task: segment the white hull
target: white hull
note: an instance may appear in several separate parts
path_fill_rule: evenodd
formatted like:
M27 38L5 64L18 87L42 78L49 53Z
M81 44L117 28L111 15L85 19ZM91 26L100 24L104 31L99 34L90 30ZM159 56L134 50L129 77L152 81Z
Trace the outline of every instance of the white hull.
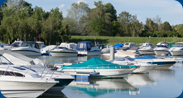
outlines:
M158 55L163 55L161 54L167 55L169 51L163 50L154 50L155 54Z
M69 73L71 75L85 75L81 73L88 73L88 74L95 71L95 72L99 72L100 73L94 76L97 77L105 77L103 78L107 77L105 78L114 77L123 77L127 75L133 71L134 70L136 69L134 68L130 68L132 69L65 69L62 71Z
M170 66L174 66L172 65L176 63L176 61L168 59L136 59L136 61L145 62L151 64L156 64L156 67L155 65L154 69L165 68L169 68Z
M62 52L58 53L60 52L51 52L49 53L53 56L61 56L66 57L70 56L68 57L72 56L71 57L79 55L76 53L78 52L73 52L67 53L69 52L66 53Z
M42 54L40 52L28 51L21 50L23 51L19 50L18 51L16 50L11 50L11 52L14 52L19 53L26 56L40 56Z
M170 51L171 55L176 56L182 56L183 55L183 51Z
M102 54L101 53L101 51L78 51L78 54L81 55L94 56Z
M138 50L140 54L145 55L151 55L155 54L154 51L141 50Z
M156 66L139 66L141 67L136 69L132 72L135 73L144 73L148 72Z
M37 97L43 93L54 85L55 85L55 83L43 82L30 82L26 81L22 82L18 81L9 81L0 79L0 89L2 94L6 97L30 97L28 96L33 97Z
M153 68L155 69L166 69L174 65L172 64L166 64L162 65L158 65Z

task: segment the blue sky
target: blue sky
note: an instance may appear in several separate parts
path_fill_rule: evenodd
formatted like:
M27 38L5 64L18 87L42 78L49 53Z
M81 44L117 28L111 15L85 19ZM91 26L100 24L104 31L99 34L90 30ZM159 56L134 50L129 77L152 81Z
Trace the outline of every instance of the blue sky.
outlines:
M137 15L139 21L145 23L147 17L152 19L157 16L159 16L160 17L162 22L168 21L171 25L182 24L183 24L183 9L181 5L178 1L174 0L100 0L104 3L103 4L109 3L113 4L113 5L117 11L117 15L123 11L126 11L133 15ZM69 9L72 3L77 2L84 2L88 4L90 8L94 8L94 1L99 1L97 0L25 0L33 5L33 7L38 6L38 7L42 7L45 11L49 11L53 8L59 7L62 12L64 17L67 16L67 9Z

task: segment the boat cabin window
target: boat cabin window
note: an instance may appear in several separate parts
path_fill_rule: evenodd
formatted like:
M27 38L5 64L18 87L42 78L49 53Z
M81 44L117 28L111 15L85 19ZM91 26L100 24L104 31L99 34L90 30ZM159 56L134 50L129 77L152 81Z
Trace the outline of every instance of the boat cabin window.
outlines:
M78 48L83 48L84 44L82 43L80 43L80 47Z
M125 43L125 45L129 45L129 43Z
M24 77L25 77L23 74L15 72L5 71L0 71L0 75L11 76Z
M4 57L2 56L0 56L0 65L13 65L11 62Z

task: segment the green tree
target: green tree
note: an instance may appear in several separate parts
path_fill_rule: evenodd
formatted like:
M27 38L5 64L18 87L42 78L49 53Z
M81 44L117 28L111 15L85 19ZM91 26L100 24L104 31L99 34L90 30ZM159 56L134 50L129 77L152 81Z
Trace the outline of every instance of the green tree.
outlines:
M119 27L118 26L113 24L116 23L112 21L116 21L116 11L113 6L113 5L109 3L105 5L101 3L103 2L101 1L97 1L99 2L94 2L94 4L96 7L97 8L93 8L88 19L89 26L88 27L87 31L92 35L107 36L115 36L116 32L117 34L116 30L114 30L112 29ZM115 26L116 26L118 27L114 27Z
M71 38L70 34L70 30L69 25L63 22L62 27L59 33L61 37L63 43L64 42L69 42L69 41Z
M83 2L78 2L80 3L74 3L72 4L70 10L69 8L67 16L68 17L64 18L64 22L66 22L71 27L70 29L73 34L85 35L87 30L86 30L88 25L88 21L87 23L88 17L91 11L88 5L89 4L87 4Z

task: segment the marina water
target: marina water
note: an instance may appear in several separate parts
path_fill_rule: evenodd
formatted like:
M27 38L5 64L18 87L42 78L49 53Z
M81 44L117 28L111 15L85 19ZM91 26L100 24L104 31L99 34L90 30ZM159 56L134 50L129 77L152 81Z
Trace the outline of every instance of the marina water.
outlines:
M62 91L46 92L42 95L37 98L123 98L172 98L176 98L181 95L181 94L183 90L183 64L181 63L176 63L176 64L168 69L154 69L149 72L150 73L142 74L132 74L122 79L77 79L72 82L64 89ZM46 65L50 65L50 62L56 62L71 63L75 63L78 61L85 61L91 58L92 58L92 56L86 57L88 56L78 57L72 57L66 58L60 57L44 56L40 56L39 59L43 60L43 61ZM105 59L105 57L101 56L98 57L100 58Z

